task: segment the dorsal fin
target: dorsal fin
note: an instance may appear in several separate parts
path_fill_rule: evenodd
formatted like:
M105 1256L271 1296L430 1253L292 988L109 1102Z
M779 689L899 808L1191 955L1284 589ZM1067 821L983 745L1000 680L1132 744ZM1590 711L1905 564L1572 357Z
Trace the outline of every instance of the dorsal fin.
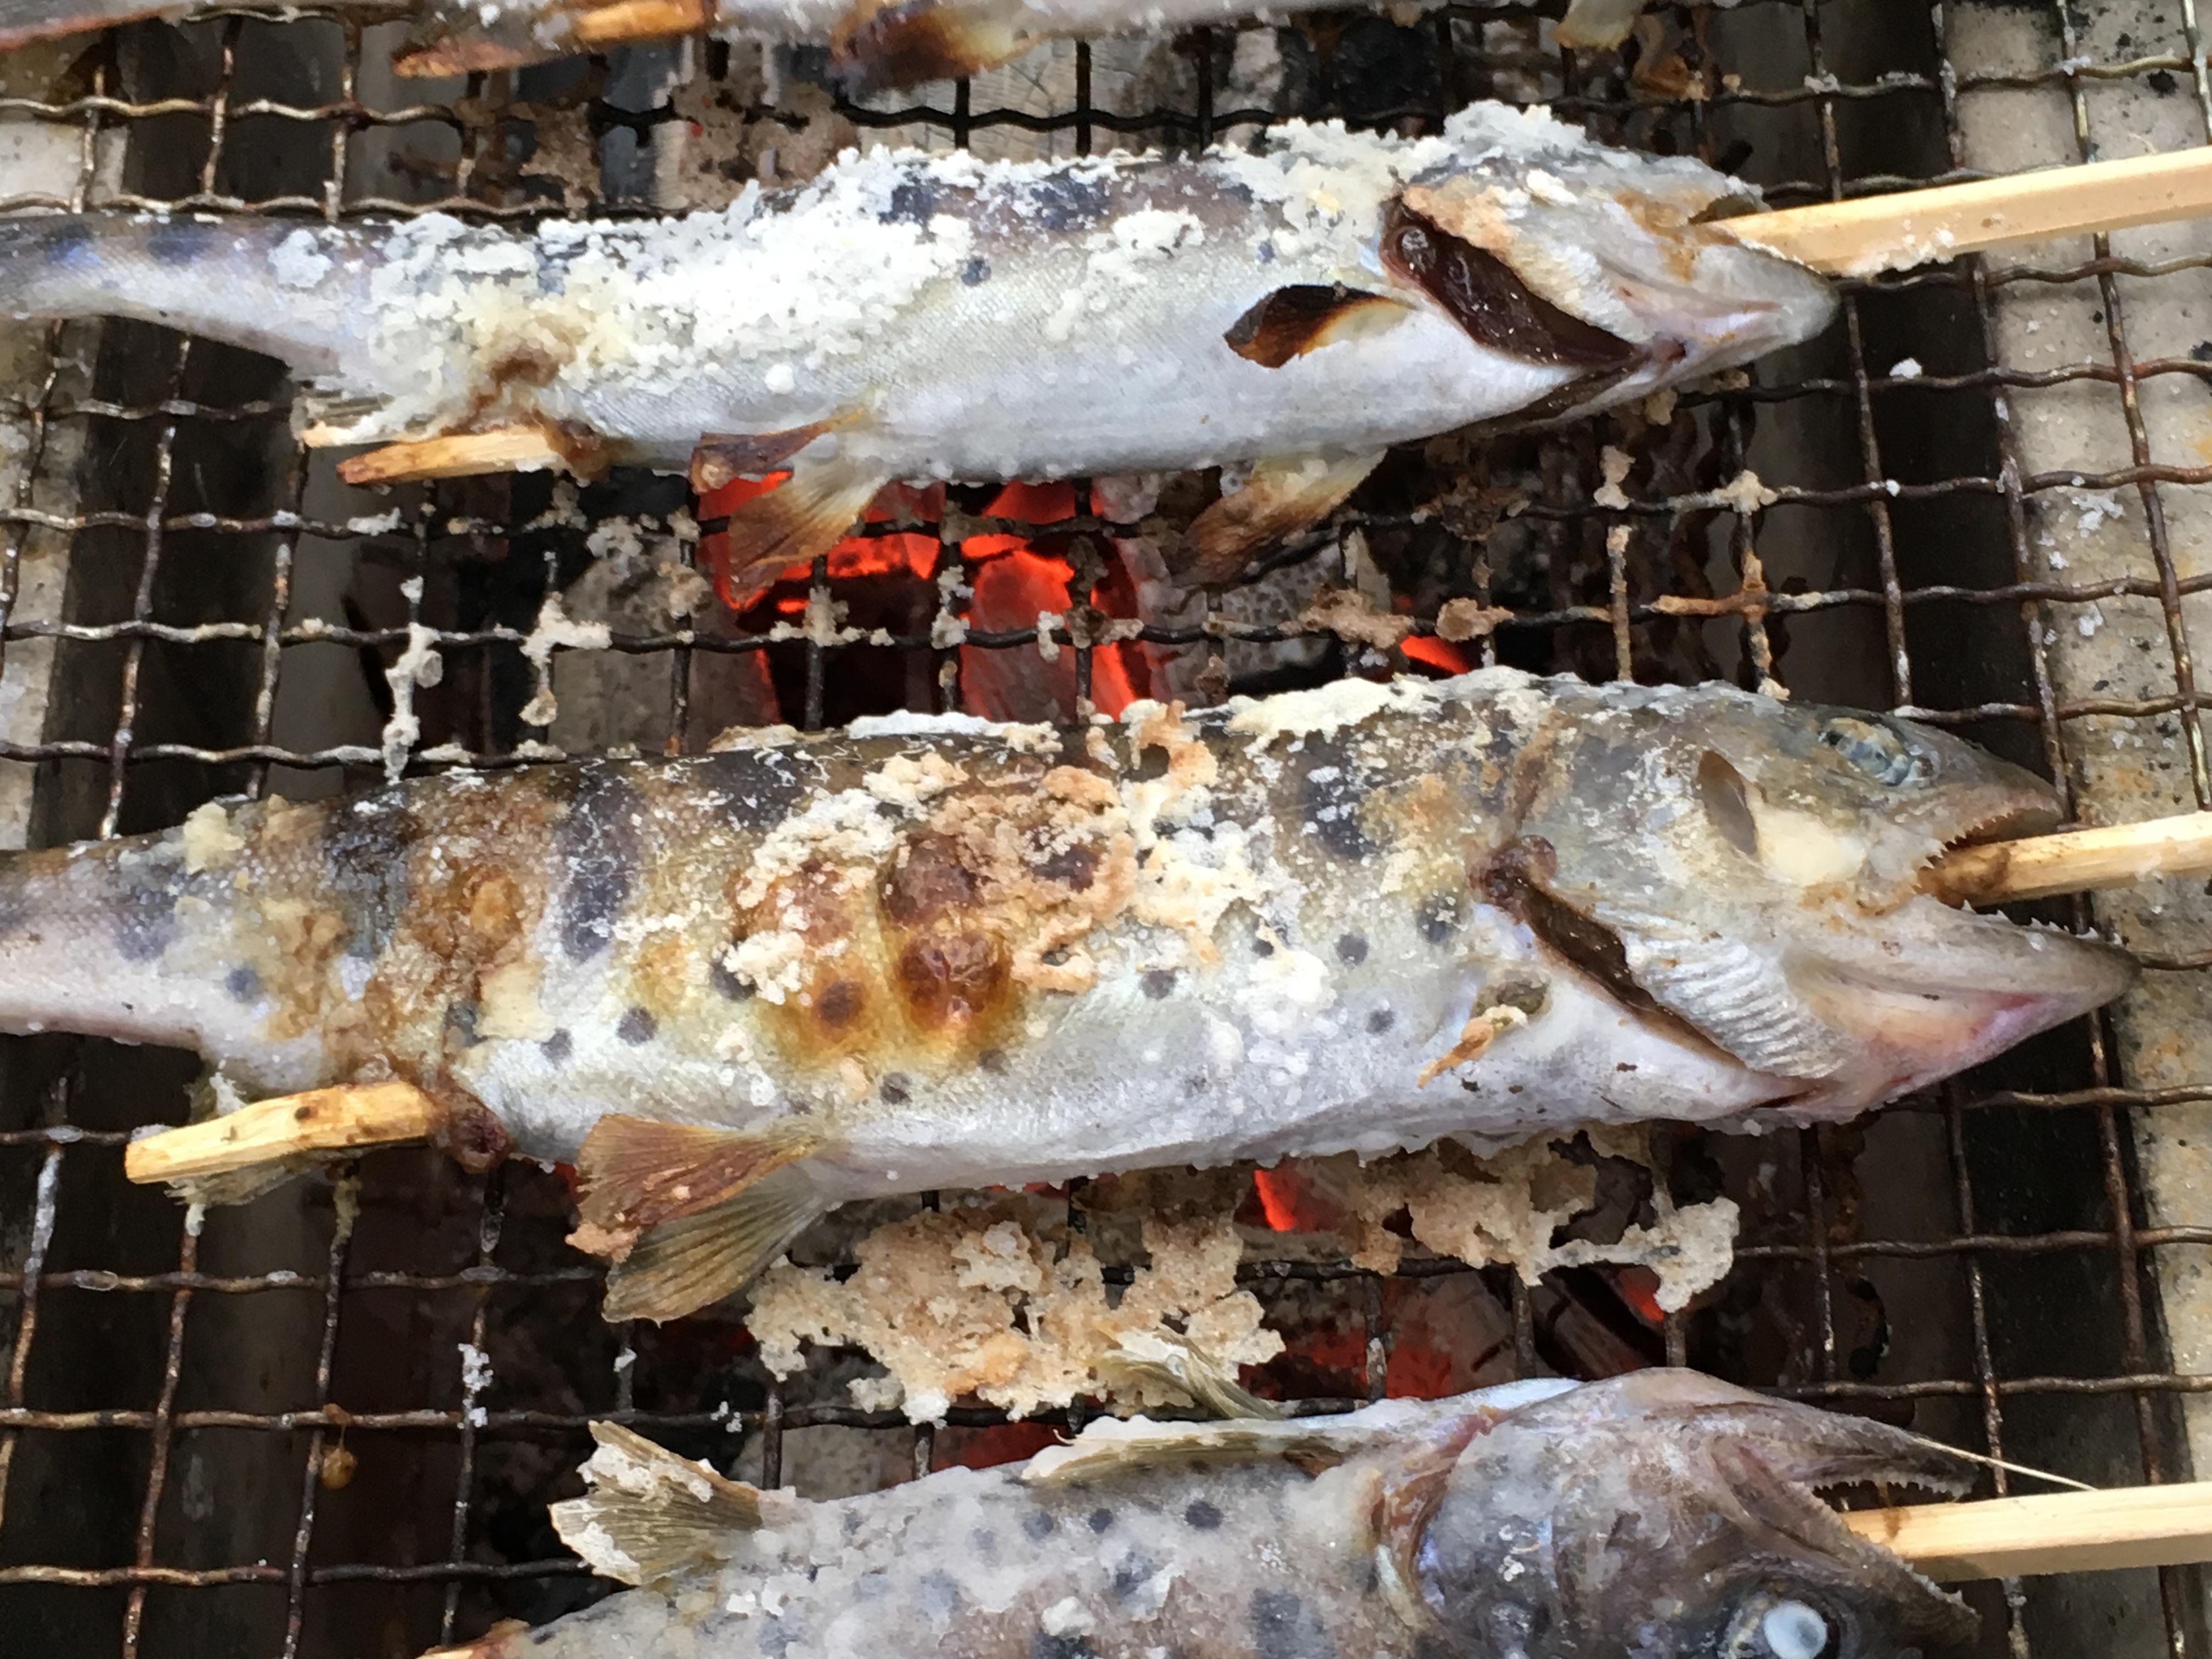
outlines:
M586 1496L549 1506L556 1533L598 1573L635 1586L659 1582L728 1558L733 1535L761 1526L763 1494L753 1486L720 1476L707 1465L685 1460L618 1424L595 1420L589 1427L599 1448L581 1468L589 1489Z

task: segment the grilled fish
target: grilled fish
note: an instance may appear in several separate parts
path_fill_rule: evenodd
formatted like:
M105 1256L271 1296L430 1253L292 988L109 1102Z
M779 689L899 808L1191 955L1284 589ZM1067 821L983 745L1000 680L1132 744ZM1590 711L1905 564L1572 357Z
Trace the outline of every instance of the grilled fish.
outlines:
M1421 1654L1505 1659L1903 1659L1972 1638L1975 1616L1891 1553L1854 1535L1815 1492L1867 1482L1959 1491L1955 1462L1926 1442L1887 1425L1759 1396L1686 1370L1648 1370L1596 1384L1527 1382L1434 1401L1389 1401L1344 1416L1183 1425L1105 1419L1023 1466L948 1470L868 1495L817 1504L733 1482L614 1425L595 1424L590 1495L552 1506L562 1536L599 1571L640 1586L539 1628L490 1634L436 1659L808 1659L860 1653L894 1659L1135 1659L1172 1652L1243 1659L1409 1659Z
M837 541L883 484L899 478L984 480L1222 467L1244 477L1192 526L1188 550L1194 580L1231 577L1251 551L1327 513L1398 442L1472 424L1571 416L1741 362L1817 331L1832 307L1823 280L1696 219L1742 186L1694 161L1606 149L1547 116L1486 103L1452 117L1441 137L1405 139L1294 123L1269 134L1267 153L983 165L963 155L850 154L805 186L764 197L751 186L727 211L655 222L472 228L439 214L383 227L70 216L0 220L0 312L29 318L112 313L156 321L283 358L312 390L301 404L319 441L361 442L495 428L534 428L579 470L621 460L690 472L699 487L789 471L732 518L733 599Z
M458 1145L578 1163L586 1245L616 1258L608 1307L617 1316L672 1317L736 1288L829 1206L862 1197L1151 1167L1415 1147L1447 1135L1501 1145L1565 1123L1850 1116L2112 998L2131 983L2132 959L2103 943L1950 908L1917 891L1927 860L1950 844L2048 824L2049 789L1956 738L1890 718L1782 702L1719 686L1652 689L1486 670L1450 681L1351 682L1191 714L1152 703L1075 731L899 715L717 756L424 777L349 800L208 805L161 835L10 856L0 865L0 1030L60 1029L195 1048L250 1094L400 1076L449 1103Z
M1234 22L1252 13L1245 0L1157 0L1139 10L1123 0L429 0L412 9L417 24L393 64L403 76L436 76L508 68L631 41L671 38L704 31L777 43L829 43L832 69L853 94L970 74L1011 60L1047 40L1164 33ZM42 38L64 35L154 16L177 17L214 9L219 0L154 4L149 0L73 0L58 10L53 0L0 0L0 52ZM1582 48L1617 46L1630 32L1643 0L1573 0L1557 32L1559 45ZM1321 0L1275 0L1271 15L1314 9ZM1433 0L1397 0L1393 14L1427 9Z

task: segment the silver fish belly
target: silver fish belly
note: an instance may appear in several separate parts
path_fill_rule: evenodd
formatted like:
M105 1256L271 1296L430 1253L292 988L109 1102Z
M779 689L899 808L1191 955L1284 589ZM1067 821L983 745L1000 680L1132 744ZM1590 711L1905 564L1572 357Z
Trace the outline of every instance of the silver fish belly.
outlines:
M1440 1652L1483 1659L1887 1659L1972 1636L1974 1615L1880 1547L1856 1539L1814 1493L1820 1487L1870 1482L1959 1491L1958 1465L1938 1449L1892 1427L1758 1396L1686 1371L1648 1371L1597 1384L1533 1382L1436 1401L1392 1401L1340 1417L1191 1424L1105 1421L1023 1467L946 1471L867 1496L817 1504L727 1480L617 1427L598 1425L589 1496L553 1506L562 1535L599 1571L640 1586L542 1628L480 1638L445 1659L820 1659L860 1653L895 1659L1138 1659L1170 1653L1252 1659L1400 1659Z
M1231 574L1254 548L1325 513L1363 479L1389 445L1480 422L1569 416L1736 364L1818 331L1832 307L1823 280L1695 220L1742 185L1693 161L1607 149L1546 116L1479 104L1447 121L1443 135L1407 140L1292 123L1272 131L1265 155L1222 150L1188 161L1121 155L1046 166L883 151L846 157L809 185L710 214L642 224L546 223L532 234L431 216L397 226L356 228L64 216L0 222L0 309L21 317L111 313L152 319L284 358L310 385L320 436L348 443L509 426L534 427L581 470L623 459L714 479L789 470L790 480L740 508L729 528L736 567L766 573L833 544L881 486L896 478L998 479L1249 465L1249 478L1191 530L1201 578Z
M1153 704L1073 732L905 716L725 756L426 778L349 801L202 807L179 830L0 862L0 1028L80 1030L194 1047L251 1092L401 1076L447 1103L480 1139L580 1167L586 1243L619 1259L617 1303L668 1315L732 1289L827 1206L862 1196L1175 1164L1414 1147L1448 1134L1501 1142L1564 1124L1784 1113L1797 1121L1851 1115L2118 994L2133 963L2102 943L1950 909L1917 890L1926 862L1948 845L2048 820L2048 789L1954 738L1898 720L1776 702L1730 690L1600 686L1493 669L1444 682L1349 683L1189 715Z

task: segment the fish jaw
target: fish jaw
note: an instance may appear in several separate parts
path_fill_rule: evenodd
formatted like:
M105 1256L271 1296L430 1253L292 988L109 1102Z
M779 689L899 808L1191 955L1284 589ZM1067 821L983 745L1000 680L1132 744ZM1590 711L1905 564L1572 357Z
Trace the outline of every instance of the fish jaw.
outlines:
M1807 1607L1837 1639L1831 1650L1874 1659L1971 1638L1975 1615L1884 1549L1855 1537L1817 1493L1868 1484L1961 1492L1960 1466L1941 1449L1893 1427L1755 1395L1687 1371L1656 1369L1585 1387L1513 1410L1462 1451L1413 1552L1419 1596L1451 1638L1483 1652L1483 1638L1500 1630L1542 1634L1520 1650L1554 1659L1619 1656L1624 1632L1638 1632L1637 1653L1673 1659L1698 1654L1768 1652L1756 1635L1776 1608Z

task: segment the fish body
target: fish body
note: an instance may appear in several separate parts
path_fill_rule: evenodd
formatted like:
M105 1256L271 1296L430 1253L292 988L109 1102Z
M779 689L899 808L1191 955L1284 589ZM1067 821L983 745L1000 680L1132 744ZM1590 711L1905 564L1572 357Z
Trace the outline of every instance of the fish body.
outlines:
M1181 1425L1106 1421L1024 1466L947 1470L866 1496L815 1504L732 1483L623 1431L599 1425L587 1497L553 1506L562 1536L599 1570L641 1586L538 1629L488 1636L459 1650L474 1659L805 1659L865 1652L891 1659L1140 1659L1166 1652L1248 1659L1898 1659L1972 1635L1973 1614L1877 1547L1857 1540L1814 1494L1819 1487L1869 1482L1958 1490L1955 1463L1928 1443L1888 1426L1762 1398L1686 1371L1645 1371L1599 1384L1530 1382L1435 1401L1391 1401L1342 1417Z
M1951 909L1916 890L1927 861L1951 842L2048 821L2049 790L1958 740L1902 722L1704 688L1601 687L1492 669L1445 682L1350 683L1188 715L1155 704L1072 732L903 716L716 756L425 777L351 800L209 805L162 835L16 856L0 865L0 1028L72 1030L195 1048L250 1094L402 1076L532 1158L581 1162L587 1241L646 1274L637 1242L743 1220L751 1243L706 1278L726 1291L814 1214L856 1197L1169 1165L1414 1147L1448 1134L1501 1143L1571 1123L1850 1116L2118 994L2133 964L2102 944Z
M1477 104L1416 140L1294 124L1270 132L1267 151L1009 164L888 150L848 155L804 187L744 196L726 211L653 222L471 228L439 214L380 227L70 216L0 221L0 313L40 317L106 313L148 319L283 358L308 385L307 417L321 441L363 442L504 427L535 428L582 470L616 459L690 472L700 485L788 470L790 480L741 507L729 528L736 565L768 575L834 543L883 484L896 479L1036 478L1224 465L1247 477L1191 530L1201 576L1232 575L1252 549L1327 512L1396 443L1475 423L1568 416L1731 366L1818 331L1832 306L1826 283L1789 262L1743 246L1695 216L1743 187L1695 161L1607 150L1543 114Z

